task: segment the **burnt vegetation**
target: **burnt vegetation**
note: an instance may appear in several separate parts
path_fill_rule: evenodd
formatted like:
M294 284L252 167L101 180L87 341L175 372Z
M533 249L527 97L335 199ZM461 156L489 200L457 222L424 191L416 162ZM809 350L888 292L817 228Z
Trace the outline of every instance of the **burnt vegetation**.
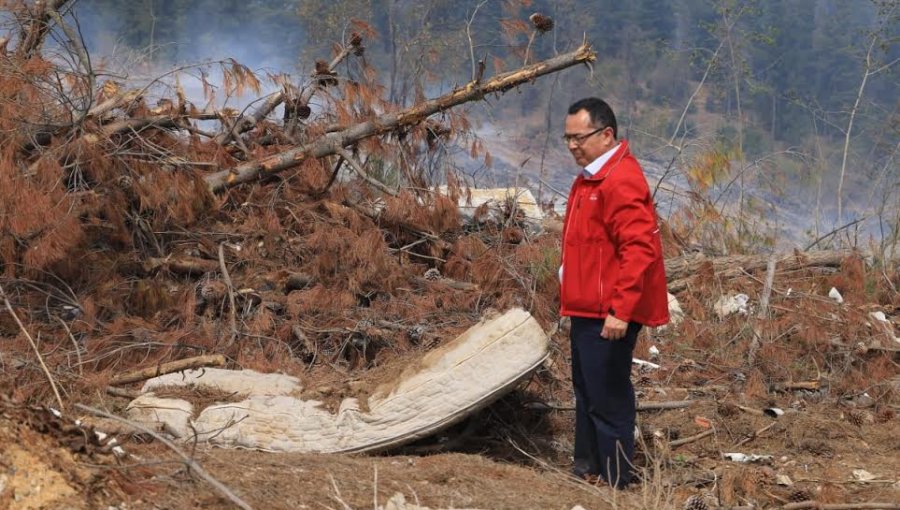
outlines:
M491 310L526 308L554 338L551 361L519 392L482 417L481 440L459 447L521 462L534 462L509 445L511 436L548 463L564 467L568 450L554 446L554 434L567 435L572 417L527 406L528 402L569 402L566 328L557 318L559 237L552 228L537 229L512 202L477 211L473 220L460 217L458 203L467 193L448 161L448 146L465 147L473 157L491 161L468 118L453 107L513 89L543 75L595 59L589 46L513 71L481 77L436 99L405 105L390 102L365 56L365 43L376 35L362 22L298 83L281 76L259 77L234 59L203 66L206 107L188 100L175 71L138 89L106 75L80 42L68 1L12 4L17 26L0 45L0 283L6 309L0 310L0 388L16 402L49 403L53 396L48 377L61 388L63 403L89 400L108 391L113 377L132 369L205 354L224 354L230 367L293 373L312 385L332 386L335 398L349 394L348 379L378 378L467 328ZM691 253L682 238L722 233L697 201L671 225L663 225L670 280L684 310L684 322L643 335L634 356L650 360L652 345L659 348L660 370L635 370L641 399L703 401L689 411L665 411L642 419L644 487L639 495L646 507L710 491L710 472L723 484L715 497L723 505L815 499L824 503L883 496L877 486L830 483L826 466L834 452L850 455L861 451L847 441L857 439L895 455L898 376L896 329L900 280L894 261L875 259L860 251L788 253L767 269L768 255L714 259ZM794 487L775 486L772 468L721 466L721 453L755 441L818 466L824 478ZM744 313L720 318L712 311L718 297L745 292L755 307ZM242 111L214 107L213 94L259 96L265 82L277 88ZM693 444L688 456L673 455L669 441L703 432L713 426L715 440ZM769 432L759 430L771 420L741 409L778 406L792 411ZM553 19L537 13L530 18L534 37L554 29ZM677 468L697 476L683 482L667 475ZM833 286L843 295L843 305L827 297ZM222 76L220 85L206 79L212 71Z

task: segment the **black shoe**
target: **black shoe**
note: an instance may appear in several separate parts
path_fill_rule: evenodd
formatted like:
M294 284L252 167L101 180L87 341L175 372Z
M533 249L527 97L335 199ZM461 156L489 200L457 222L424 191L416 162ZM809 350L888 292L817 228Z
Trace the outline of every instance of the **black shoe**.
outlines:
M595 474L583 472L578 469L572 469L570 473L573 477L580 481L585 482L592 485L605 485L606 483L602 476Z

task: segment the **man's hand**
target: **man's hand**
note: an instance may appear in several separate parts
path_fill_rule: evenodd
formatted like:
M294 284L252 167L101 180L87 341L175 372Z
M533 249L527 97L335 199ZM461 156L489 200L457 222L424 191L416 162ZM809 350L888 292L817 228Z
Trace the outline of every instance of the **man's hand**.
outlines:
M601 335L602 338L610 340L618 340L624 337L628 326L627 322L618 319L610 313L604 321L604 326Z

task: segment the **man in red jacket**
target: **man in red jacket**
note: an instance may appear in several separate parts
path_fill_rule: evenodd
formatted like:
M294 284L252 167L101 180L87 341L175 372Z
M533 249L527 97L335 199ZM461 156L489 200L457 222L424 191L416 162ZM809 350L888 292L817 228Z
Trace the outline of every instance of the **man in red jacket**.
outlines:
M660 326L669 321L666 282L659 229L647 181L639 164L629 151L627 140L618 141L615 115L607 103L597 98L585 98L571 105L566 118L564 139L577 164L583 168L570 190L563 231L561 275L561 315L571 316L572 375L576 404L576 423L574 455L574 474L589 480L602 480L619 489L632 481L636 403L630 376L633 349L641 326Z

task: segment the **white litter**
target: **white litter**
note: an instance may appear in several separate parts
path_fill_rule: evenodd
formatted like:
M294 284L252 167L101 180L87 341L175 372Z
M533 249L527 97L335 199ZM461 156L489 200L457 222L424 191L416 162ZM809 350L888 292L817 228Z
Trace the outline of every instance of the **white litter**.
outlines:
M878 478L871 473L865 470L861 469L856 469L852 471L854 479L861 481L870 481L875 480Z
M900 343L900 337L897 337L894 333L894 328L892 323L886 316L884 312L879 310L880 311L870 312L869 316L879 322L884 329L887 334L896 342Z
M831 299L833 299L836 303L841 304L845 301L844 300L841 294L836 288L832 287L829 292L828 295Z
M642 367L647 367L653 369L659 369L661 365L647 361L635 358L633 358L632 361L635 364Z
M726 317L735 313L738 313L742 315L746 315L750 312L748 306L750 298L745 294L737 294L733 296L721 296L714 305L713 309L720 319L724 319Z
M790 486L794 485L792 480L789 476L785 475L777 475L776 478L776 482L778 485L785 486Z
M744 463L749 463L767 461L771 460L774 457L771 455L747 454L736 452L734 453L723 453L723 457L728 460L735 462Z
M659 356L660 352L660 350L654 345L652 345L648 350L649 356L650 354L651 359L655 359Z
M878 311L874 312L871 312L869 315L875 319L882 322L889 323L890 323L883 311Z

